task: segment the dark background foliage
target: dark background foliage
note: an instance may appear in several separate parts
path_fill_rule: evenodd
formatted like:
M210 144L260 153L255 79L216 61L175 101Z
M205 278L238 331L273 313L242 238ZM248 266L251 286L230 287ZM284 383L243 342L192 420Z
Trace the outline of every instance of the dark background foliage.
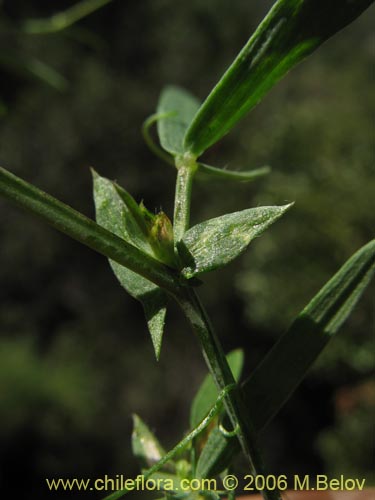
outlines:
M206 371L196 342L174 305L170 308L160 362L156 363L140 306L121 289L105 260L0 199L0 488L2 499L16 490L18 499L72 498L76 493L50 493L45 486L45 477L97 477L120 474L131 477L139 472L130 450L131 413L139 413L168 449L188 428L188 404ZM118 182L150 208L172 214L175 171L155 158L145 147L139 131L143 120L154 111L160 90L168 83L181 84L203 99L266 12L271 2L211 0L175 3L171 0L114 1L68 30L51 35L27 35L20 29L25 18L46 16L75 2L8 0L0 2L0 164L90 216L94 216L89 165ZM340 265L373 235L373 65L372 9L288 75L243 122L204 156L207 163L236 169L271 164L272 175L253 184L224 184L215 180L194 186L192 222L252 206L296 201L295 208L250 247L239 261L206 279L201 293L226 350L244 346L248 374L299 311ZM300 388L260 439L271 472L293 474L346 474L369 478L373 465L371 439L375 387L369 376L374 365L373 350L374 294L369 290L353 316L324 353ZM37 59L51 66L68 81L59 90L29 74L28 62Z

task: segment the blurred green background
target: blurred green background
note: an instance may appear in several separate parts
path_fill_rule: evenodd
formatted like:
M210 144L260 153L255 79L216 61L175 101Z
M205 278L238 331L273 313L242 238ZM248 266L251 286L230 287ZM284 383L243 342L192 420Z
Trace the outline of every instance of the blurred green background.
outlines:
M156 363L140 305L123 292L105 260L0 199L0 492L2 499L15 492L20 499L74 498L78 493L48 492L44 477L96 477L119 474L131 477L139 472L130 450L131 414L136 412L148 423L168 449L188 428L188 406L206 370L198 346L176 307L170 307L160 362ZM48 16L72 5L74 1L3 0L0 5L0 164L93 218L94 214L89 166L117 181L151 209L172 213L175 172L147 151L139 130L144 119L155 110L159 92L168 83L184 86L203 99L267 11L271 1L215 0L180 2L169 0L114 1L65 31L35 36L22 31L25 19ZM207 163L237 169L270 164L273 174L253 184L203 182L194 187L192 222L248 207L296 201L295 206L287 215L251 246L246 254L226 269L204 279L201 294L226 350L242 346L247 354L245 374L249 374L293 318L346 259L373 236L374 43L373 8L288 75L243 122L204 156ZM275 473L349 475L374 481L372 444L375 386L370 377L374 364L374 289L368 290L349 322L327 349L288 404L260 438L269 470ZM91 492L86 497L103 498Z

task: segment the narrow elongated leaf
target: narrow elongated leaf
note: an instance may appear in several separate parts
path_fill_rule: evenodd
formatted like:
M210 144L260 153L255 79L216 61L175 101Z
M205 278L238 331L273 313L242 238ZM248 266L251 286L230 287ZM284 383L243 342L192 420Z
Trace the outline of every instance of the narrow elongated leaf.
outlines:
M174 155L183 154L184 152L183 142L186 131L197 111L200 104L196 98L186 91L176 86L168 86L162 91L157 108L157 114L166 115L165 118L158 119L157 126L158 135L161 145L165 150Z
M0 196L4 197L21 208L37 216L50 225L65 234L101 254L130 269L134 272L161 286L173 294L179 289L179 283L175 276L170 270L148 254L143 252L136 247L77 211L36 187L14 175L0 166Z
M147 468L152 467L155 463L159 462L166 452L165 451L155 436L148 427L141 419L138 415L133 415L132 449L133 453L139 460L142 468Z
M191 406L190 417L190 427L193 428L199 424L207 414L216 401L218 396L218 391L211 374L207 375L199 388ZM244 359L244 355L243 350L239 349L230 352L227 356L227 360L236 381L240 378L242 371Z
M299 315L289 329L280 339L244 385L244 389L249 406L256 409L253 415L253 423L256 429L262 430L279 410L304 377L311 366L326 345L350 314L363 292L370 282L375 272L375 239L354 254L318 293Z
M153 255L152 249L145 236L142 226L138 222L133 212L128 208L115 185L110 181L94 173L94 196L97 222L107 229L151 255ZM166 295L158 286L110 259L110 264L116 276L121 284L129 294L142 303L157 359L159 359L165 320L167 299Z
M255 431L259 433L265 429L267 425L282 407L294 391L324 348L348 317L375 274L375 240L372 240L353 255L327 283L301 312L288 330L275 345L242 386ZM218 464L224 469L228 464L228 457L239 447L236 439L229 439L219 432L213 437L216 453L210 441L206 443L217 457L211 456L203 449L198 471L203 478L218 472Z
M188 130L184 141L185 149L198 156L227 133L242 116L255 106L267 91L294 66L315 50L325 41L354 20L368 7L372 4L374 0L278 0L200 108Z
M229 214L209 220L194 226L185 233L179 248L181 255L188 263L182 272L187 278L222 267L229 263L242 253L253 239L261 235L266 229L286 212L293 204L282 206L259 207Z

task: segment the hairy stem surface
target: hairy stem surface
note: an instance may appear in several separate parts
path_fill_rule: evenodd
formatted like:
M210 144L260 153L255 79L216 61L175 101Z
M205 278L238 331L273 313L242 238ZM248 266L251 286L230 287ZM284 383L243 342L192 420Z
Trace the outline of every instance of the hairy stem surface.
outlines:
M192 187L193 180L197 167L195 159L183 157L177 159L176 164L178 171L176 183L174 214L174 239L176 244L180 241L189 227L190 219L190 211Z

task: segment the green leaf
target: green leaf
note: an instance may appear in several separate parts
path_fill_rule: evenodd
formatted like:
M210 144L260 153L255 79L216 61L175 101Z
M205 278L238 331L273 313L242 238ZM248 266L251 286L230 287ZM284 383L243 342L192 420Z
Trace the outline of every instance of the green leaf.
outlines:
M370 283L375 273L375 240L372 240L353 255L327 283L301 312L288 330L280 339L257 367L250 377L241 385L250 411L255 432L260 433L280 410L299 384L324 348L349 316L364 291ZM211 456L204 448L196 469L202 477L207 477L224 469L230 461L231 454L239 449L237 440L228 438L218 431L213 437L214 447L209 440L206 445L211 451Z
M128 199L128 204L124 202L125 191L120 195L117 187L110 181L94 173L94 194L97 222L110 231L147 253L153 256L153 250L145 235L144 228L138 219L141 215L136 210L135 206ZM119 281L129 294L142 303L157 359L159 359L165 320L167 299L166 294L158 286L110 259L110 264Z
M293 204L282 206L258 207L232 213L203 222L193 227L186 232L179 246L180 255L188 264L182 271L185 277L189 278L224 266L243 253L252 240L262 234L266 229L286 212Z
M142 468L151 467L161 459L165 455L165 451L157 439L140 417L136 415L133 415L132 449L133 453L139 460Z
M184 142L185 148L197 157L230 130L238 120L260 101L264 94L294 66L315 50L326 40L357 18L374 0L278 0L202 105L187 131Z
M35 215L56 229L90 248L124 266L143 277L162 287L173 294L178 292L180 284L172 271L152 257L82 214L31 184L19 178L0 166L0 196L4 197L23 209Z
M157 108L157 115L167 115L163 118L160 118L157 123L157 129L159 138L161 145L165 150L174 155L184 154L183 141L186 131L197 111L200 104L196 98L186 91L178 87L172 86L168 86L162 91Z
M224 180L229 180L245 182L249 182L261 177L270 173L271 169L266 166L251 170L243 171L238 171L228 170L224 168L219 168L207 165L202 163L198 163L198 169L197 173L201 178L206 177L213 177Z
M190 427L194 428L202 421L216 401L218 396L218 390L211 375L208 374L199 388L191 406L190 417ZM230 352L227 356L227 360L236 381L239 379L243 368L244 356L243 350L239 349Z
M304 377L311 366L329 341L336 333L348 317L364 291L369 284L375 272L375 239L356 252L318 293L298 316L286 333L284 334L246 382L243 387L249 407L257 410L253 414L253 423L256 430L262 430L280 409Z

